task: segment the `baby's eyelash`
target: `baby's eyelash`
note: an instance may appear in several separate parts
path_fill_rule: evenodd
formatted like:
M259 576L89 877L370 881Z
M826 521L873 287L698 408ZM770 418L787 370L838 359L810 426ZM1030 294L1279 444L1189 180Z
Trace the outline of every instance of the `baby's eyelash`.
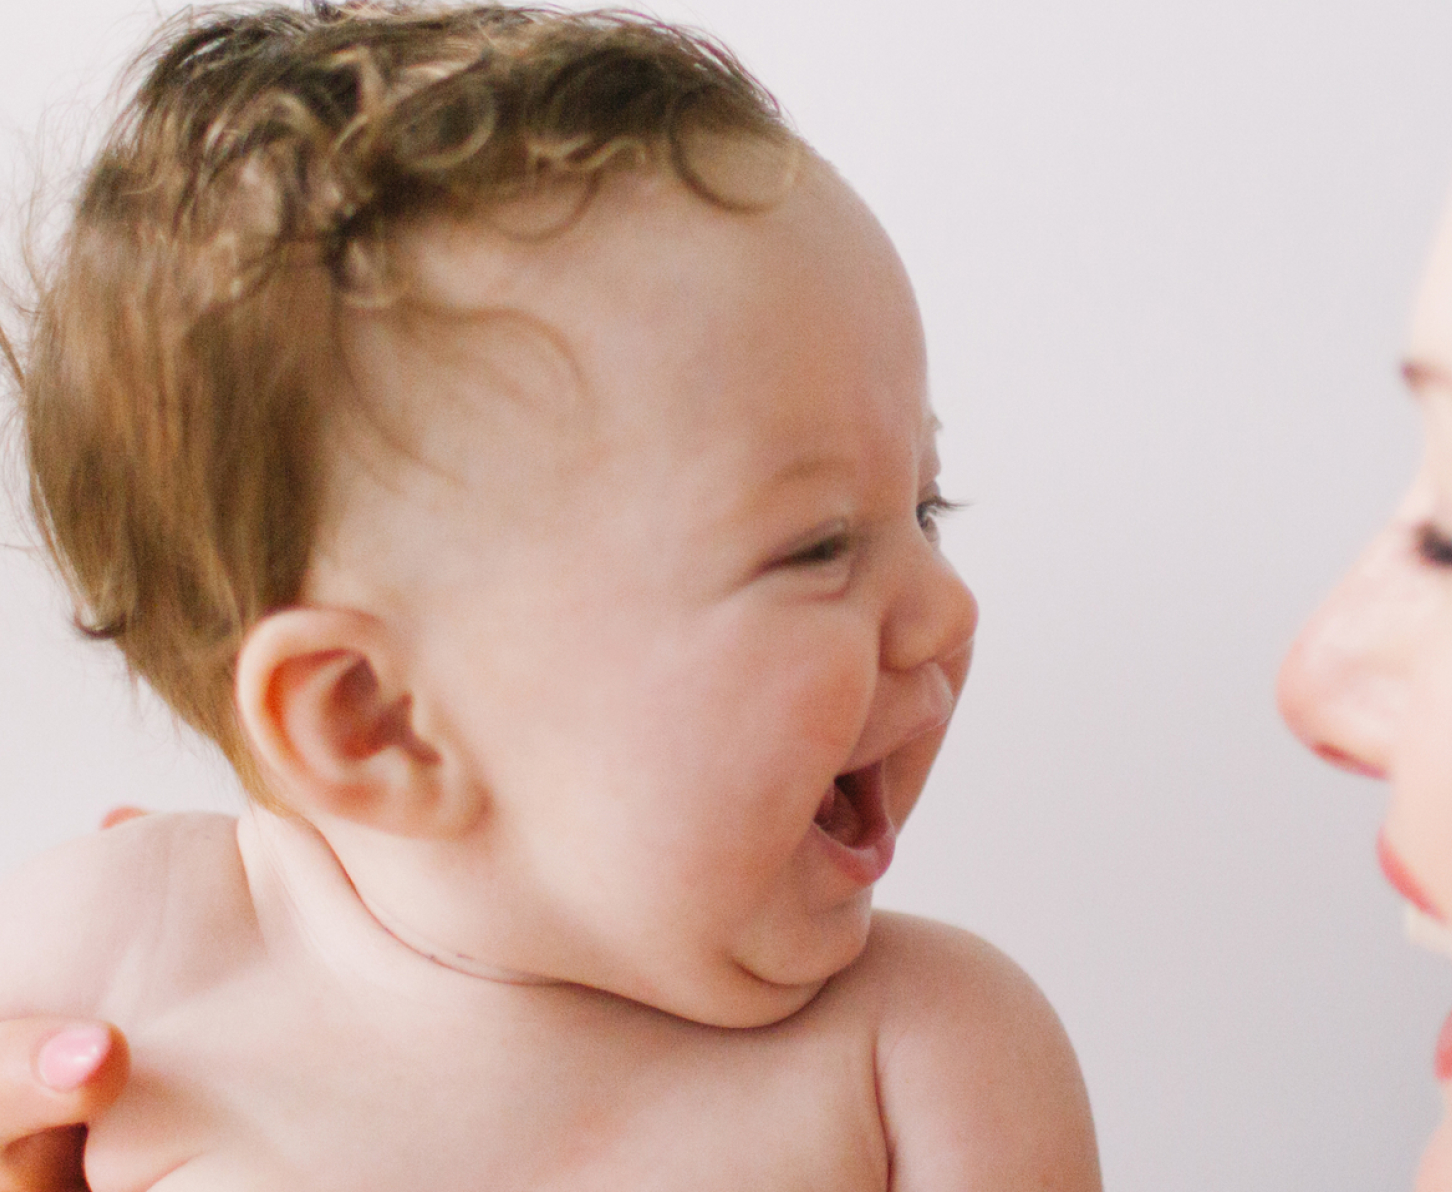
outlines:
M1421 525L1416 531L1416 547L1417 553L1424 563L1435 567L1452 568L1452 541L1432 523L1428 522Z
M917 519L920 526L929 535L936 536L938 519L944 516L964 508L964 503L946 499L937 493L919 502L916 508Z
M828 536L791 555L785 561L788 565L799 566L825 565L837 561L850 550L852 543L851 536L845 532L839 532Z
M843 529L826 535L781 558L781 564L793 567L825 566L837 562L852 551L858 540L849 530ZM932 541L938 540L938 518L965 507L963 503L950 500L938 494L933 494L918 502L916 509L917 522L923 533Z

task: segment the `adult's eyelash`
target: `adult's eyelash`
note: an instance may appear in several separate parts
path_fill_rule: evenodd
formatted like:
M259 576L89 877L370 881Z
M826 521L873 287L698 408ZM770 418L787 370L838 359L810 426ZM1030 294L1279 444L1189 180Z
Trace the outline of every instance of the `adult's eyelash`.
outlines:
M1433 524L1427 521L1418 528L1416 536L1416 548L1418 556L1429 566L1452 568L1452 541Z

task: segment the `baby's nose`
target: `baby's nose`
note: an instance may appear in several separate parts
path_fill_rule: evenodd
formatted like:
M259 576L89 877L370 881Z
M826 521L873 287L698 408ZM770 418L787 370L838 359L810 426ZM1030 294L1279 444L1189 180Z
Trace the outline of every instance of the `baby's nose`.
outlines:
M889 671L910 671L929 662L941 662L951 670L965 670L967 653L978 623L978 605L971 592L942 554L935 550L925 553L920 564L904 577L884 627L882 647L882 666Z

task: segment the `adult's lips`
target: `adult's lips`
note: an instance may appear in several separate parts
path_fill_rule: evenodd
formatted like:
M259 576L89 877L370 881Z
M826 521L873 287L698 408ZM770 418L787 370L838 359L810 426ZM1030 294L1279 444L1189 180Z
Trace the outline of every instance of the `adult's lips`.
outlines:
M1384 832L1378 835L1377 846L1378 859L1384 874L1389 882L1402 896L1410 904L1425 915L1440 922L1446 922L1446 917L1430 898L1392 847Z

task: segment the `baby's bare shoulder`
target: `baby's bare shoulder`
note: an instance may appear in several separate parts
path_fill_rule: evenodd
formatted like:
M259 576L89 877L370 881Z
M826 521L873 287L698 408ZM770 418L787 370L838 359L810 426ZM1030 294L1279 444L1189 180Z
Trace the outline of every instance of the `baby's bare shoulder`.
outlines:
M250 904L236 843L236 821L227 815L199 814L148 815L60 846L33 859L0 880L0 1019L35 1012L103 1016L118 1021L141 1009L140 1001L164 999L182 991L175 986L214 977L219 941L234 936L250 917Z
M1095 1192L1101 1185L1088 1100L1075 1056L1056 1014L1030 978L1002 952L970 933L915 917L878 913L862 957L838 978L830 995L869 1013L875 1025L879 1096L891 1154L893 1192L927 1192L968 1187L989 1190L1056 1189L1065 1192Z

